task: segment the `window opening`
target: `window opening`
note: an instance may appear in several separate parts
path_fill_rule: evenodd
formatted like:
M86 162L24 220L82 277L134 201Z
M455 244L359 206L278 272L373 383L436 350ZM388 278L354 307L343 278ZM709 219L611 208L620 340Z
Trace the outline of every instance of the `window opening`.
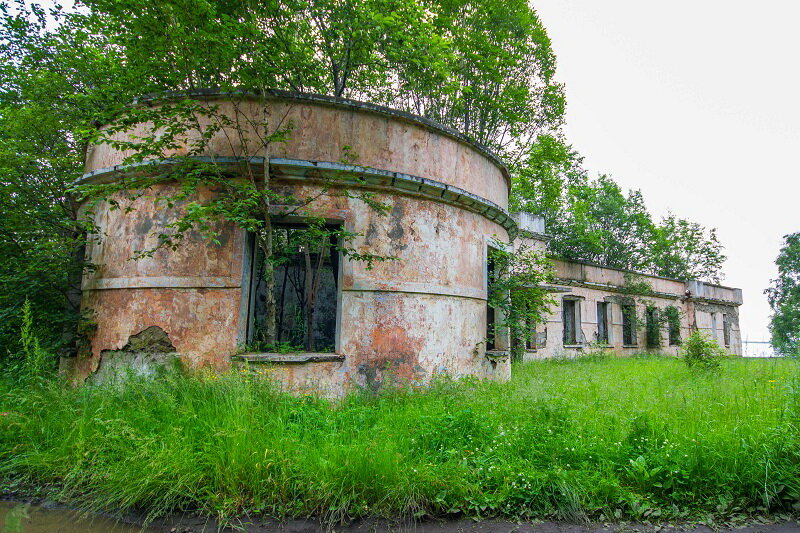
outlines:
M681 333L680 335L681 328L680 317L677 312L668 315L669 344L672 346L681 345Z
M537 324L526 324L527 331L527 335L525 341L525 346L526 350L531 351L536 351L538 348L538 329Z
M337 226L309 224L272 224L273 255L272 260L273 292L274 310L268 309L265 256L253 238L254 273L252 283L250 312L251 316L248 341L257 351L297 351L335 353L337 319L339 254L337 247ZM274 321L275 344L267 343L270 319Z
M563 299L563 341L564 345L578 345L578 340L577 329L579 326L576 319L576 312L578 301L571 299Z
M646 326L646 339L648 348L658 348L661 344L660 326L658 313L659 313L658 309L654 307L648 307L645 312Z
M731 327L729 317L727 314L723 314L723 330L724 344L726 347L730 347Z
M486 325L486 350L495 350L496 320L495 309L490 303L490 297L496 274L495 267L495 259L491 247L487 247L486 277L487 283L487 291L486 314L487 318Z
M608 303L604 302L597 302L597 342L602 343L609 344L608 314Z
M636 321L636 313L635 306L630 304L621 305L623 322L623 345L629 346L633 346L637 344L637 339L635 323Z

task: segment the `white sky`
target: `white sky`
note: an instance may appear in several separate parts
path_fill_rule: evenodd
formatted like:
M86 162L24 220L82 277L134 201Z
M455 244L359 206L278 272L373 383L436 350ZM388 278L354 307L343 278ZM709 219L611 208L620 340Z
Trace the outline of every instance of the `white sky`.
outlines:
M591 173L610 173L624 188L641 188L648 206L659 218L668 211L717 229L728 256L723 284L743 288L744 300L740 315L743 339L768 340L769 307L763 292L777 272L774 263L783 235L800 230L800 172L797 165L800 146L800 32L800 2L796 0L764 0L757 2L734 0L674 0L668 3L636 0L531 0L550 36L558 61L557 78L567 86L567 138L585 158L585 166Z

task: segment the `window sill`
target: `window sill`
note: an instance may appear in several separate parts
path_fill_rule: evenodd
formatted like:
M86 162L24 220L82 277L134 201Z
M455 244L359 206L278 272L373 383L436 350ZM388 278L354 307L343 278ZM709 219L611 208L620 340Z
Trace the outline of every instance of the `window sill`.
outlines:
M638 349L641 347L638 345L633 344L631 345L623 345L623 348L634 348Z
M232 356L230 360L235 361L254 363L293 364L313 363L322 362L341 362L345 360L345 356L337 354L325 353L304 353L288 354L266 353L258 353L256 354L243 354Z
M577 349L584 348L584 345L580 344L572 344L568 345L567 344L563 345L564 348Z

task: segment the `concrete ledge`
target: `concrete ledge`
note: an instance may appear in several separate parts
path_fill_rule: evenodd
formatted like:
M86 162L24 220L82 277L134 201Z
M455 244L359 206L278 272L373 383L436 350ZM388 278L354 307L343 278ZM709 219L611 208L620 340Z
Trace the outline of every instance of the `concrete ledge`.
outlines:
M117 277L107 278L93 277L90 273L82 290L134 289L159 288L229 288L241 289L241 280L229 277L214 277L192 276L184 277L172 276Z
M343 286L341 291L350 292L376 292L405 293L429 295L474 299L484 301L488 298L485 290L465 287L449 287L440 285L424 283L393 281L371 280L359 280L353 282L351 286Z
M282 158L270 158L271 171L273 168L277 178L288 179L307 179L325 173L332 179L355 185L380 189L398 190L402 193L451 204L476 213L500 225L512 235L517 232L517 225L510 214L502 207L489 200L452 185L421 177L385 170L333 162L299 160Z
M320 362L341 362L345 360L345 356L337 354L319 353L278 354L276 353L256 353L252 354L244 354L236 355L231 357L231 361L254 363L291 364L315 363Z
M454 186L426 178L385 170L333 162L300 160L281 158L270 158L270 166L277 179L310 180L324 178L361 187L392 191L450 204L476 213L502 226L512 238L518 230L517 225L510 214L502 207L489 200ZM189 158L176 158L147 161L130 165L120 165L99 169L85 174L76 181L76 185L109 183L121 179L168 173L174 166L191 161L199 163L214 164L227 171L235 172L245 165L257 168L264 166L264 157L243 158L198 156Z
M510 356L510 352L507 350L487 350L485 354L486 358L491 361L495 361L502 360Z

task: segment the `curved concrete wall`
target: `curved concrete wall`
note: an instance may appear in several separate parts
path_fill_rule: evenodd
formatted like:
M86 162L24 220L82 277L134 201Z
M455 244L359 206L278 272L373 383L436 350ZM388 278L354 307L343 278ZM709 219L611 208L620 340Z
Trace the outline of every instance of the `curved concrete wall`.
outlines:
M353 383L374 388L393 379L424 382L437 373L508 377L508 363L487 360L482 342L486 328L486 249L492 238L506 239L513 225L506 213L508 186L506 170L486 150L463 139L456 133L402 113L357 103L300 95L274 95L269 101L269 114L293 125L289 141L271 148L271 168L275 189L301 197L319 190L314 178L321 172L336 172L345 145L353 147L363 180L352 186L367 187L391 209L383 216L356 199L339 196L324 196L312 206L316 214L343 222L346 228L361 235L351 244L362 251L397 257L396 261L378 263L370 270L361 262L342 261L338 352L341 360L269 367L276 378L293 388L316 387L336 393ZM143 197L132 200L130 211L100 208L93 214L106 235L100 242L89 242L87 255L98 268L84 278L84 307L94 310L98 328L91 338L91 352L73 363L75 377L83 378L101 366L105 350L121 350L130 337L153 325L165 330L177 352L193 364L225 367L243 339L247 290L245 234L233 225L221 223L219 245L191 234L177 251L161 250L152 257L130 260L136 251L152 246L157 233L176 213ZM86 180L113 180L127 172L118 166L125 155L105 145L94 148L88 156ZM260 104L246 99L236 104L214 97L213 103L232 115L249 113L254 123L262 109ZM248 154L218 133L205 156L237 157L268 154ZM177 184L167 184L147 195L167 196Z

